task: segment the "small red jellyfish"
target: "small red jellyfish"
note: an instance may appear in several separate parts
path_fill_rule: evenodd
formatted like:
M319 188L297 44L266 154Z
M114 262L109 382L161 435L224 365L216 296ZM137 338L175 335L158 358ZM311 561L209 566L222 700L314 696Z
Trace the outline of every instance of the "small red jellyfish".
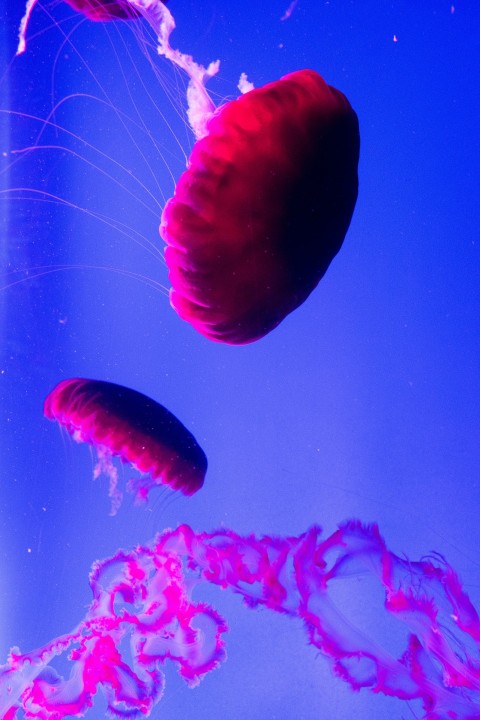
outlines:
M129 482L128 489L135 493L137 501L146 501L150 490L162 483L189 496L195 493L203 484L207 466L206 456L193 436L177 418L163 406L146 396L132 389L104 381L75 378L61 381L45 399L44 410L45 416L65 427L77 442L86 442L96 447L99 460L93 473L96 478L104 471L110 479L111 514L115 514L122 500L122 494L117 487L117 471L112 462L112 456L117 456L148 476Z

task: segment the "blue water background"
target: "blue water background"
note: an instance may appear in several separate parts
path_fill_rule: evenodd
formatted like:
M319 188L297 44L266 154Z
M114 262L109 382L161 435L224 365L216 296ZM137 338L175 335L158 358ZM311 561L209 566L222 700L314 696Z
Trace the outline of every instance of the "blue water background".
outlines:
M171 42L204 63L221 58L221 72L209 86L217 102L236 96L236 81L243 70L258 87L294 70L310 66L347 95L359 116L361 132L360 195L344 246L310 299L265 339L246 347L228 347L205 340L171 310L166 294L124 271L137 274L169 288L157 229L162 205L171 194L194 140L185 123L184 78L159 57L154 74L130 26L82 22L67 6L42 0L32 16L27 52L12 62L23 3L4 0L1 16L0 109L15 112L0 114L0 256L1 260L0 331L0 663L14 644L29 651L77 625L90 601L87 577L92 561L150 539L157 531L185 522L202 531L227 526L241 533L297 534L316 522L330 534L340 521L353 517L377 524L394 552L416 559L436 549L458 570L471 597L480 605L479 370L479 119L480 7L477 2L300 0L289 19L281 20L288 1L227 3L217 0L170 2L178 27ZM408 705L364 691L356 695L330 672L328 663L308 644L300 622L243 607L239 598L213 589L209 598L229 620L228 661L191 691L168 666L166 695L153 716L168 720L191 718L333 720L413 717ZM110 517L105 481L92 481L93 456L42 417L43 399L59 380L73 376L101 378L134 387L164 403L194 432L210 459L205 487L192 499L157 493L146 511L127 498L115 518ZM390 632L378 614L382 599L362 576L347 578L342 601L361 614L368 632L388 643ZM88 717L104 717L101 697ZM10 153L32 145L38 148L22 156ZM47 127L24 114L52 120ZM51 273L58 264L72 267Z

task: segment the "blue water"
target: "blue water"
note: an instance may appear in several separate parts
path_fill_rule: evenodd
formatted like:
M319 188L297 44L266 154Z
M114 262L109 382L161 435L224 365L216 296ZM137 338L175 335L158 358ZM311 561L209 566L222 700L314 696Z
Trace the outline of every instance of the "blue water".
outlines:
M41 1L32 15L27 53L13 60L22 2L6 0L0 12L0 109L0 143L1 354L0 359L0 663L14 644L29 651L77 625L89 603L88 572L93 560L150 539L157 531L185 522L202 531L226 525L241 533L297 534L316 522L329 533L347 517L377 523L393 551L417 559L436 549L458 570L473 600L480 604L479 371L480 261L478 33L480 9L476 2L315 2L300 0L289 19L281 20L288 1L227 3L217 0L170 2L178 26L171 42L204 63L221 58L221 72L209 87L217 103L236 96L236 81L243 70L258 87L293 70L310 66L346 94L358 114L361 132L360 195L344 246L310 299L264 339L247 347L228 347L205 340L170 309L158 226L161 210L184 166L194 138L185 123L185 79L159 57L149 62L130 25L88 23L60 3ZM243 607L238 597L212 591L212 601L229 619L228 661L192 691L167 667L167 690L154 717L303 720L410 718L413 710L399 701L352 690L331 674L328 665L307 641L300 623ZM158 493L146 511L127 498L116 517L110 518L106 482L92 480L93 456L42 417L43 399L59 380L73 376L100 378L131 386L161 401L193 431L210 459L205 487L191 499ZM362 578L349 578L351 596L362 593ZM89 717L103 718L101 698ZM367 620L375 633L375 615Z

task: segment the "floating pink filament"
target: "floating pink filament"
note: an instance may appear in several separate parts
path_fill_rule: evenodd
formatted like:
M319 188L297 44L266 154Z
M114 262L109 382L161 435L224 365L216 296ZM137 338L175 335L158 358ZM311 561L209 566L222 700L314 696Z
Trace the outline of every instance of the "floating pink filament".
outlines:
M130 464L144 474L142 478L129 483L128 489L134 492L138 501L146 501L151 488L164 484L187 495L195 493L203 484L207 466L206 456L193 436L177 418L163 406L143 394L120 385L103 381L74 378L65 380L58 384L45 400L44 411L46 417L64 426L77 442L86 442L96 447L98 460L94 473L95 477L104 471L110 479L110 496L112 500L112 515L116 512L121 502L122 495L117 486L117 471L112 462L112 456L118 456L122 461Z
M82 715L91 707L96 693L101 686L113 715L149 715L164 692L163 664L168 660L175 663L181 676L192 687L225 659L224 639L226 624L210 605L193 601L191 594L204 581L241 594L249 607L262 606L303 620L310 643L329 659L334 673L357 690L366 688L405 700L421 700L426 720L474 720L480 718L480 619L453 569L444 560L412 562L389 552L376 527L350 521L324 540L318 526L297 537L242 537L229 530L197 534L186 525L159 535L151 545L128 552L119 551L114 557L94 565L89 579L94 599L84 619L75 630L34 652L23 654L15 647L0 672L0 718L14 720L21 709L27 718L46 720ZM384 592L384 618L392 617L401 632L403 647L397 655L388 648L389 636L374 640L348 613L348 598L343 605L334 599L339 588L349 581L354 595L360 591L359 576L373 579ZM54 670L55 657L69 652L71 674L65 679Z

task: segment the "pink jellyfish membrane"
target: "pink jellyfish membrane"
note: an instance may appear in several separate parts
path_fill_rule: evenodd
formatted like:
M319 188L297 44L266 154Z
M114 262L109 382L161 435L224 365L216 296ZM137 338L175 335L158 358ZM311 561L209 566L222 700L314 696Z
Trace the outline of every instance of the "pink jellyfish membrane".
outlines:
M76 628L33 652L23 654L15 647L0 670L0 718L14 720L24 711L25 717L49 720L83 716L93 705L95 695L101 687L113 716L149 715L164 694L163 664L173 662L188 685L193 686L226 659L224 640L227 624L209 604L193 600L197 587L207 582L241 595L249 608L263 607L302 621L310 644L329 660L333 673L352 687L421 703L425 720L477 720L480 716L480 620L456 573L440 555L434 560L411 561L397 556L387 548L376 525L364 525L357 521L348 521L329 537L322 537L320 527L314 527L297 537L241 536L228 529L198 534L186 525L161 533L147 546L124 551L93 565L89 580L93 599L85 617ZM383 616L378 612L377 623L390 618L396 627L393 650L389 632L376 639L351 612L349 600L361 591L358 575L375 583L384 596ZM53 668L59 655L67 658L71 670L65 678ZM359 600L364 606L370 602L371 592Z

